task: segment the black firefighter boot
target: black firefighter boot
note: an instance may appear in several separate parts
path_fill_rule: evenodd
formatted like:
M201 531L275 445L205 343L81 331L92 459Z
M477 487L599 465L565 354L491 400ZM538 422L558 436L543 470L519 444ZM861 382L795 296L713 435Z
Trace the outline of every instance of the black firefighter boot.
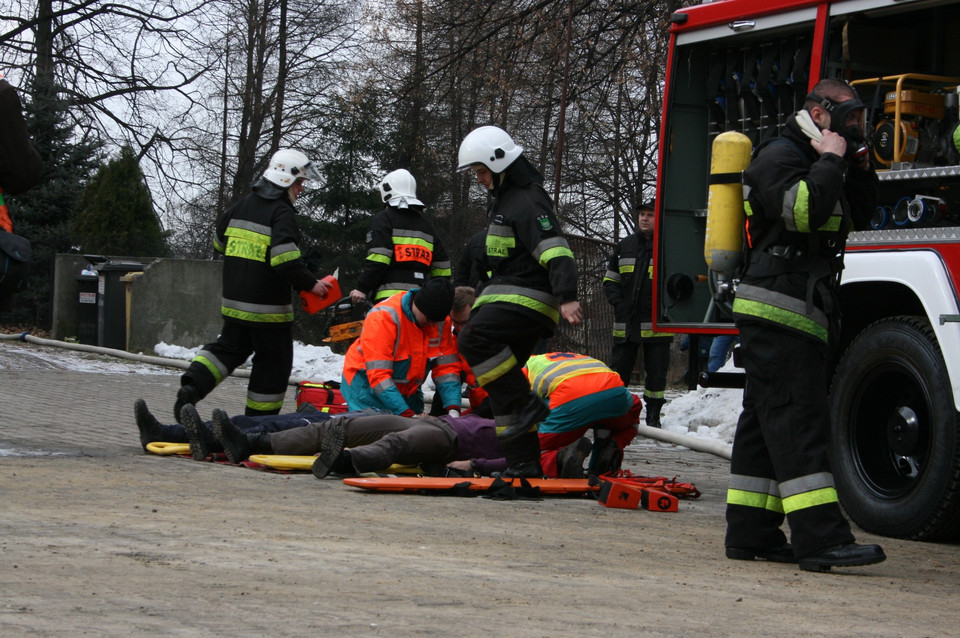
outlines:
M189 384L181 386L178 391L174 407L174 418L179 424L183 406L189 404L196 405L202 397L196 387Z
M501 447L508 464L507 469L500 474L501 478L507 479L514 478L542 478L543 474L540 462L540 449L538 436L536 432L527 432L507 442L501 440Z
M186 443L185 437L170 426L161 424L149 410L144 400L140 398L135 401L134 409L135 415L135 421L139 431L141 445L146 453L148 443L159 442Z
M652 427L661 428L660 416L661 410L665 402L664 398L645 398L646 418L646 425Z
M602 436L596 432L592 448L592 452L588 469L588 474L598 476L609 473L617 472L621 467L623 457L623 453L613 438L609 434L609 430L607 436Z
M560 449L556 458L557 472L559 478L574 478L579 479L584 478L584 470L583 465L592 448L592 443L587 437L581 437L580 439Z
M216 414L213 420L214 434L222 446L227 457L231 462L236 464L247 459L253 454L262 453L271 454L273 451L268 432L246 432L236 427L228 419L216 418Z
M191 457L197 461L204 461L212 453L221 451L222 449L211 429L204 424L193 404L185 404L181 410L181 422L186 433L190 447Z
M512 413L512 423L497 434L499 441L503 444L511 442L528 433L549 415L549 407L535 394L531 392L526 402Z

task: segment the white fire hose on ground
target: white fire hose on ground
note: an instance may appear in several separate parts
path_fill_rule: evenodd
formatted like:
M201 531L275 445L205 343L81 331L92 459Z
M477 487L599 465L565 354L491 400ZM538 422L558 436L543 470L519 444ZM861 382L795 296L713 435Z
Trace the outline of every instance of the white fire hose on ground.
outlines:
M660 441L683 446L698 452L710 453L730 461L732 454L732 446L721 441L704 439L656 428L642 424L638 426L639 434Z

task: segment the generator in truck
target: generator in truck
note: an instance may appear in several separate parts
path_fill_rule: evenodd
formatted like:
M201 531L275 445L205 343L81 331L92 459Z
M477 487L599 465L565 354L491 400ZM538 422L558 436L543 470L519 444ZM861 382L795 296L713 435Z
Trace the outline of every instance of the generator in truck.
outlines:
M699 335L736 332L730 316L743 254L742 201L710 185L711 163L730 161L719 156L727 134L737 133L741 156L769 137L778 135L787 117L801 108L807 93L822 78L848 80L868 106L868 151L880 178L879 203L868 229L850 233L840 287L842 326L829 377L832 431L831 458L839 499L852 520L866 531L890 536L932 540L960 536L960 146L957 111L960 80L960 3L929 0L787 0L775 3L758 0L726 0L680 9L672 20L659 154L655 262L655 330Z

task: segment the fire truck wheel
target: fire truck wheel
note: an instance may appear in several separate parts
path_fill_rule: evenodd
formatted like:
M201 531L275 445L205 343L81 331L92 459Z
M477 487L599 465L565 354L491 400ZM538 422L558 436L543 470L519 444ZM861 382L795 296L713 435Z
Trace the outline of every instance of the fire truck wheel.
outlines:
M934 333L925 318L901 316L880 320L867 327L846 350L836 370L831 388L831 414L834 430L831 445L832 465L840 500L851 519L866 531L883 535L929 541L956 536L960 528L960 425L947 370Z

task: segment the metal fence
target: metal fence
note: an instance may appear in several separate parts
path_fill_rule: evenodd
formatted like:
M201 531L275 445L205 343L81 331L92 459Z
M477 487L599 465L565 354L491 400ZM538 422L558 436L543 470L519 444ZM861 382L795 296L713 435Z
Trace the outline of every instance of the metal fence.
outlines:
M584 315L584 321L578 326L573 326L561 320L549 350L575 352L588 355L605 362L609 360L612 344L613 308L607 301L601 286L608 259L616 245L612 242L573 235L567 235L567 240L576 258L578 269L578 285L579 299Z

